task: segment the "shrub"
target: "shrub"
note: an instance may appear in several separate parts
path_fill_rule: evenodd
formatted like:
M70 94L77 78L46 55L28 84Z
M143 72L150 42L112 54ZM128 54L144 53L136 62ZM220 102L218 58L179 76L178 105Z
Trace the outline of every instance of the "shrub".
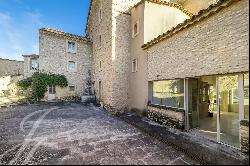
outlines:
M32 77L30 78L19 81L17 83L18 86L23 88L26 89L30 87L31 87L32 91L32 99L39 101L44 98L45 94L47 91L47 87L52 85L54 86L58 86L62 88L63 88L68 86L68 82L65 76L63 75L48 73L50 74L44 73L40 73L36 72L38 73L34 73Z

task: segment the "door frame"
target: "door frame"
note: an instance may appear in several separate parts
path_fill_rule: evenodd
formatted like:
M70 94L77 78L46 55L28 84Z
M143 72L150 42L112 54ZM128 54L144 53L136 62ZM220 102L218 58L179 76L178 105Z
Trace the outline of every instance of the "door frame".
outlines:
M233 73L231 74L225 74L224 76L228 75L228 76L233 75L237 75L238 77L238 87L239 105L239 122L244 119L244 73L239 73L233 74ZM226 145L232 147L236 149L239 149L239 147L235 147L231 145L221 142L220 132L221 130L220 125L221 127L220 109L219 92L219 88L220 84L219 81L219 77L220 77L224 75L214 75L216 78L216 100L217 124L216 123L217 129L217 141L218 143ZM189 120L189 109L188 100L189 102L188 95L188 85L189 87L188 80L190 78L185 78L184 81L184 101L185 119L185 130L188 131L192 129L190 129ZM241 135L240 130L239 131L239 142L241 138ZM198 79L201 77L194 77L194 79ZM199 107L197 107L198 111L199 113ZM199 119L199 115L198 118L198 122L200 122ZM239 129L240 129L240 122L239 124ZM198 83L198 88L199 86L199 81Z
M56 98L56 86L52 85L53 86L48 86L48 101L55 100ZM52 87L52 94L50 91L50 87Z

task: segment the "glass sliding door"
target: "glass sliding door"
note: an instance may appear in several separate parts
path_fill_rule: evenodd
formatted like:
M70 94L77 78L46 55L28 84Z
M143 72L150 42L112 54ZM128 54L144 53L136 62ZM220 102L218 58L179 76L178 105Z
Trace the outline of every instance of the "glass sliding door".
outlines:
M244 77L244 119L248 119L249 121L249 73L245 73L243 77Z
M199 97L198 90L198 79L188 79L188 111L189 125L189 129L197 128L199 125L199 119L198 102Z
M218 77L219 91L218 90L219 97L219 112L220 112L219 116L219 120L220 142L223 143L239 148L240 147L239 134L239 104L238 82L238 75L228 75L224 76L220 76Z

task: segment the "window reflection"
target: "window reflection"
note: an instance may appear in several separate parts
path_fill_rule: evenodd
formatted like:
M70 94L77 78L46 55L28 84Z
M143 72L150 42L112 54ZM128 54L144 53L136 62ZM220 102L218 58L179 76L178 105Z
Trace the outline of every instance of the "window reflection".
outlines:
M161 81L157 81L153 82L153 98L152 103L154 104L163 105L171 107L182 108L184 107L184 80L182 79L178 80L173 80Z

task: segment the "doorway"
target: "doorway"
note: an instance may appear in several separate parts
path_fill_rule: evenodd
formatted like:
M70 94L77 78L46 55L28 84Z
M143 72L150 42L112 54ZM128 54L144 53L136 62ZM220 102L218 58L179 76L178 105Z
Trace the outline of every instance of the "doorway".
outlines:
M217 141L217 126L216 93L216 76L205 76L199 78L193 79L189 79L188 84L188 103L189 123L189 129L193 129L193 132L198 132L198 134L210 139Z
M55 97L56 91L56 87L52 85L51 84L48 88L48 101L54 100L57 98Z
M190 131L202 136L213 140L222 143L233 146L233 147L240 148L240 137L239 130L240 132L239 96L244 94L239 94L239 77L236 73L235 75L211 76L205 76L198 78L188 79L187 96L186 102L188 103L188 124Z
M227 76L221 76L218 78L219 84L219 109L220 115L219 113L220 122L219 120L220 134L220 142L240 148L240 139L239 133L240 129L239 112L239 101L238 80L238 75L229 75Z

